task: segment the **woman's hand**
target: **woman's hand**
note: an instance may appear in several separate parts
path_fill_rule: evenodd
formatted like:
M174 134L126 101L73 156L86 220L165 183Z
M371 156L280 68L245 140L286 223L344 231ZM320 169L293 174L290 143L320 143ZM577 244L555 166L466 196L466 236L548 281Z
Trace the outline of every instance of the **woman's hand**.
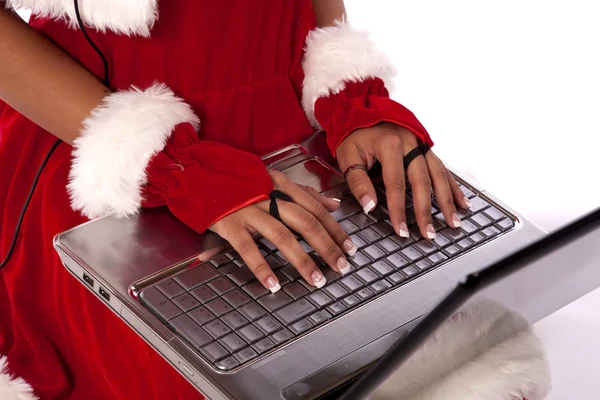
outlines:
M418 146L417 138L410 130L391 123L385 123L373 127L356 130L339 145L336 151L337 158L342 172L355 163L370 169L377 160L381 163L390 218L396 234L402 237L409 237L405 213L406 184L403 157ZM420 231L424 238L434 239L436 234L432 221L431 210L431 193L432 187L445 219L451 227L456 228L460 226L456 205L467 209L470 205L456 181L436 155L431 150L426 153L425 157L419 156L410 163L406 174L411 185L415 213ZM361 169L354 169L345 177L353 194L367 213L376 206L377 196L373 185L366 171Z
M269 201L265 201L246 207L223 218L209 228L231 244L260 282L273 293L280 289L279 281L257 246L252 235L258 233L275 245L289 262L295 267L306 282L320 288L326 283L326 279L315 262L300 245L292 230L301 235L304 239L331 268L343 275L349 271L350 267L343 252L353 255L356 251L356 247L345 232L330 214L340 205L338 201L324 197L314 190L297 185L281 172L269 171L274 183L274 188L288 195L294 202L277 200L281 222L269 214Z

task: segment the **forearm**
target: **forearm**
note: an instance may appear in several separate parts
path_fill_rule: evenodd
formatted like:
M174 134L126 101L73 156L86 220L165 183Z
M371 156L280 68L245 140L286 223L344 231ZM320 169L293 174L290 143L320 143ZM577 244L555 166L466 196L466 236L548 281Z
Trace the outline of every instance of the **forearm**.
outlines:
M110 91L95 77L41 34L31 28L9 11L3 10L0 6L0 98L12 107L41 127L69 144L79 135L82 122Z

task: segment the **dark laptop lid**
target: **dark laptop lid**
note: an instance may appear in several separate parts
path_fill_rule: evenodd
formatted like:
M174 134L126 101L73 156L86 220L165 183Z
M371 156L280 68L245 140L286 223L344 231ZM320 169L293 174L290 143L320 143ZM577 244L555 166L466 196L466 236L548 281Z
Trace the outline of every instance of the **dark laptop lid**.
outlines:
M493 312L491 318L505 318L508 313L523 321L523 329L600 286L600 208L532 244L466 278L435 308L406 335L399 340L338 399L343 400L357 400L366 398L389 378L394 372L408 361L413 353L447 320L458 312L483 304L506 312Z

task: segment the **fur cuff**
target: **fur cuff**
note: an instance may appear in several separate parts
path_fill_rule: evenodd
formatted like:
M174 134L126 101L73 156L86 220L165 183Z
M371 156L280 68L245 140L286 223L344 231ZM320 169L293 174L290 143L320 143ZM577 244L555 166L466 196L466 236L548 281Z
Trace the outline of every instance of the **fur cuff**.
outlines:
M109 215L124 217L137 213L142 203L142 188L147 182L146 169L151 158L163 149L174 127L181 123L192 123L197 130L200 122L190 106L177 97L169 88L161 84L155 84L144 91L134 87L130 90L113 93L106 97L102 102L83 123L84 127L80 136L74 142L73 159L67 188L71 199L72 208L89 218L96 218Z
M5 400L36 400L38 399L34 394L33 390L27 382L21 378L16 378L8 372L7 358L2 356L0 359L0 399Z
M109 30L119 34L144 36L149 37L151 29L158 18L158 0L80 0L79 5L82 19L85 24L103 32ZM78 28L73 0L7 0L7 6L14 9L23 8L31 10L33 14L46 18L65 20L72 28Z
M303 84L302 103L305 112L312 125L317 129L321 128L314 115L314 106L317 98L339 93L345 89L346 82L361 82L371 78L381 78L389 91L392 91L393 79L397 72L386 54L379 50L370 38L368 33L357 30L345 21L338 21L335 26L315 29L308 34L306 41L303 68L305 75Z
M400 368L371 396L369 400L442 400L451 399L474 400L540 400L546 397L550 390L550 371L541 342L523 318L494 302L486 300L464 310L448 321Z

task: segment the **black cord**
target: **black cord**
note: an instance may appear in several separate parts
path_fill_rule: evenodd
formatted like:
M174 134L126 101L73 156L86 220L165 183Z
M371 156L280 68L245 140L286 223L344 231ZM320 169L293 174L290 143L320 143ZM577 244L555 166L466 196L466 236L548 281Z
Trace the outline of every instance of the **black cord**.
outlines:
M37 172L30 190L16 224L15 231L12 241L5 258L0 264L0 270L7 264L16 246L19 232L26 211L32 197L38 181L44 167L54 151L62 141L58 139L52 146L46 155ZM104 55L91 39L88 34L81 19L78 3L78 0L74 0L74 3L77 20L81 30L85 38L92 47L99 55L104 65L104 82L105 86L109 86L109 70L107 61Z

